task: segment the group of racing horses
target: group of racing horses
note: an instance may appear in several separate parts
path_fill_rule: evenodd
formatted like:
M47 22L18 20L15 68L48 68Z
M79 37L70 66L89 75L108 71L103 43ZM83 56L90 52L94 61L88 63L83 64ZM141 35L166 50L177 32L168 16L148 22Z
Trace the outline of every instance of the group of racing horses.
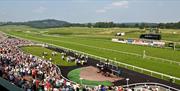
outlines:
M96 64L96 65L99 70L98 74L99 73L102 73L102 75L107 76L111 76L111 74L115 75L119 77L122 75L122 70L118 67L114 65L110 64L111 63L107 60L106 62L101 62L98 64Z
M52 56L56 56L58 54L56 53L59 52L61 53L61 56L62 60L66 60L68 62L74 62L78 65L81 65L82 66L86 64L88 60L88 56L77 54L79 53L72 53L71 51L67 50L62 50L58 48L54 48L54 47L49 46L46 48L56 51L58 51L56 52L52 52ZM46 56L48 55L47 52L42 52L44 53L41 55Z

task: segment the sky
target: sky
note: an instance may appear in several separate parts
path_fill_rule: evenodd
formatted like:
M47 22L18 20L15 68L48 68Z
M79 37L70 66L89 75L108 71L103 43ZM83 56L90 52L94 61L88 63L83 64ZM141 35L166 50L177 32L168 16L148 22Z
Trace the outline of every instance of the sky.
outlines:
M62 20L74 23L103 22L110 22L110 21L119 23L138 22L151 22L155 23L164 22L176 22L180 21L180 0L0 0L0 21L4 22L9 21L19 22L24 21L36 20L49 19L53 19Z

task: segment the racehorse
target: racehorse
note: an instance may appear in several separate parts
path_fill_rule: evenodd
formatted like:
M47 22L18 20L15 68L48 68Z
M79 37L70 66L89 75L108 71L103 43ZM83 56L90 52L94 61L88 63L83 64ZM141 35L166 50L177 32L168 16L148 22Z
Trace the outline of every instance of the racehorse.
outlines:
M110 76L111 73L112 75L112 71L107 65L103 64L102 65L98 64L97 65L97 66L99 70L98 74L99 73L103 72L102 73L102 75L106 76Z

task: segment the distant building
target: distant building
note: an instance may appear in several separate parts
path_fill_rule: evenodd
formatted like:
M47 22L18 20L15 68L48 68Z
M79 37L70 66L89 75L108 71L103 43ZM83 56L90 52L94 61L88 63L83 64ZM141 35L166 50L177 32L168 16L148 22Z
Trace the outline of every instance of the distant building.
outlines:
M148 39L157 40L161 40L161 35L159 34L141 34L140 37L140 39Z

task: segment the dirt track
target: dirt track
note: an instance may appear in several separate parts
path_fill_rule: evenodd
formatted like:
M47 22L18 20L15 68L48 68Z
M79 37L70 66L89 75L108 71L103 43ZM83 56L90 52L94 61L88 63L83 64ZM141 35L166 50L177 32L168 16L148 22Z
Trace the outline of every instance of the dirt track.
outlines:
M98 73L99 70L95 67L91 66L87 66L89 67L83 67L80 73L80 77L87 80L98 81L107 81L114 82L120 80L124 79L123 78L117 77L113 75L112 75L108 77L101 74L103 73Z

